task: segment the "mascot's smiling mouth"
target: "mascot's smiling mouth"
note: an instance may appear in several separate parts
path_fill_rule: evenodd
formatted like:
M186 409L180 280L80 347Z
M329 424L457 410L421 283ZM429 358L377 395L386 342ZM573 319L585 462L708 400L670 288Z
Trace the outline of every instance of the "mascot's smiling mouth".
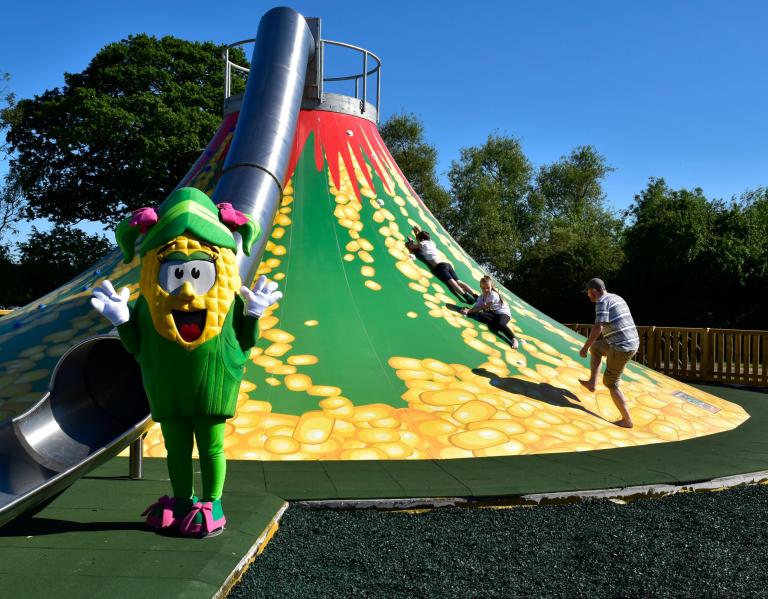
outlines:
M207 310L192 311L188 312L184 311L172 310L172 314L175 325L180 335L185 342L192 342L199 338L202 334L206 318Z

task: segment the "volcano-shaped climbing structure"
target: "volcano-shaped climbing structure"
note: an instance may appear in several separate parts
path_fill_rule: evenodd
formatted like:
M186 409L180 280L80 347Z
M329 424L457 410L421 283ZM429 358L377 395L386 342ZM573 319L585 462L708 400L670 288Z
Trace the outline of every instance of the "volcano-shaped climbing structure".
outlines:
M415 225L428 232L462 279L476 288L483 271L446 232L412 190L389 153L370 114L361 114L359 100L301 109L284 194L258 272L279 282L285 298L260 320L261 338L247 367L235 418L227 423L226 450L228 458L246 460L341 460L442 459L593 450L682 440L733 429L750 417L742 408L633 363L626 368L623 386L636 427L628 431L610 423L620 417L604 387L590 394L577 381L588 374L586 362L577 355L584 339L502 288L501 293L513 312L510 326L524 342L516 352L483 325L457 312L457 301L423 263L411 257L403 242ZM111 328L89 305L90 288L105 277L137 294L138 262L122 265L117 251L92 269L44 298L0 320L0 417L17 415L41 398L57 358L78 340ZM237 126L238 111L228 113L210 145L179 185L197 187L212 196ZM160 457L166 455L158 426L153 427L145 443L145 455Z

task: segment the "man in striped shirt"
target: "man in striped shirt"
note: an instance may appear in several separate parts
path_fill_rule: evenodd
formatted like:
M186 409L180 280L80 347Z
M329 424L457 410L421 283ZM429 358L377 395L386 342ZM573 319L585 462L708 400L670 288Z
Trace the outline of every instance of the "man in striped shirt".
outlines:
M612 399L621 414L622 419L614 424L631 429L633 424L626 404L626 400L619 386L621 375L626 365L636 353L639 346L639 336L628 306L620 296L608 292L602 279L594 278L588 282L585 291L595 305L596 317L594 326L580 352L581 358L586 358L588 352L592 354L590 366L591 374L590 379L578 381L589 391L594 392L596 387L598 374L603 357L606 356L606 367L602 382L609 390ZM603 339L599 339L602 333Z

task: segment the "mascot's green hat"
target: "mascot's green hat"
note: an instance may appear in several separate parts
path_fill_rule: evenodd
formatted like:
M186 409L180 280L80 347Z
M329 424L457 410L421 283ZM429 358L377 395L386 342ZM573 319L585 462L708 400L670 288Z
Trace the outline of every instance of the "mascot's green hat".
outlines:
M119 223L115 233L117 242L124 255L124 262L128 263L134 257L136 241L140 235L144 235L140 248L140 255L144 256L149 250L164 244L186 232L197 238L214 246L227 248L234 251L238 248L232 232L240 232L244 252L248 255L253 244L260 235L260 228L250 215L242 213L226 203L215 205L207 195L196 188L187 187L175 190L162 204L159 209L144 208L134 211L132 215Z

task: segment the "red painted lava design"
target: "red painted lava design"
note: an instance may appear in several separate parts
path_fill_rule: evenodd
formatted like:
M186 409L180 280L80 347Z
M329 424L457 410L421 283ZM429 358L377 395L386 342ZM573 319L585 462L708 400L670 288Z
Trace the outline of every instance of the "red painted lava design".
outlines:
M410 186L386 147L374 123L364 118L331 112L302 110L299 116L296 136L285 182L292 176L310 134L314 132L314 149L315 165L318 170L323 170L326 161L334 184L338 189L340 181L339 156L349 174L354 173L353 156L361 167L365 164L365 157L370 162L389 193L394 193L394 183L388 173L386 166L398 172L403 181ZM360 190L356 177L350 176L357 198L360 199ZM373 182L367 169L361 168L370 188L374 188ZM418 197L411 189L413 196Z

